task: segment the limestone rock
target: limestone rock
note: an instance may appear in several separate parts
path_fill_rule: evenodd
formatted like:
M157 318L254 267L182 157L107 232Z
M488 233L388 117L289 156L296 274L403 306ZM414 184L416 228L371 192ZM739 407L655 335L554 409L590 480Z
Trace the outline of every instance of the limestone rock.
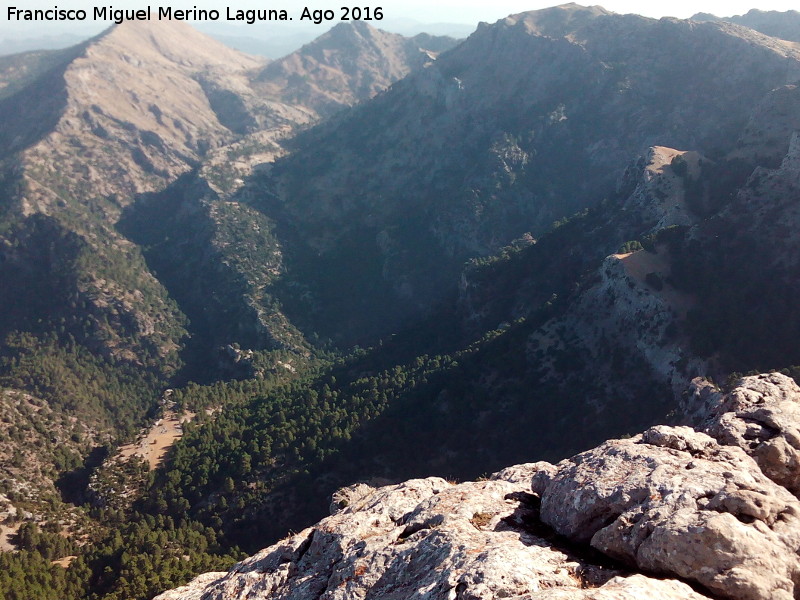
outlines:
M789 377L776 373L745 377L732 392L721 399L711 412L711 420L707 429L708 433L718 439L720 443L739 447L753 457L767 477L788 489L796 495L800 494L800 387Z
M800 504L794 496L763 475L754 461L741 448L720 446L713 438L690 428L659 426L629 440L614 440L558 464L556 473L539 472L533 479L533 490L541 496L541 520L575 542L588 543L607 555L648 572L667 574L695 581L721 597L739 600L792 600L800 573L800 565L796 551L800 544Z
M438 478L415 480L370 491L357 485L346 492L350 504L322 522L261 552L234 567L227 575L209 574L180 589L162 594L157 600L314 600L397 600L413 598L419 600L492 600L497 598L585 600L655 598L698 600L705 598L683 583L659 580L592 565L557 547L536 534L536 498L528 492L530 477L540 469L553 472L553 465L541 464L515 466L496 474L489 480L455 485Z
M556 466L544 461L533 463L529 463L508 467L491 476L490 480L502 480L514 483L523 483L530 482L531 478L541 472L553 474L557 470Z
M515 600L642 600L646 599L673 600L698 600L706 597L693 591L689 586L684 583L673 580L660 580L637 574L629 577L615 577L603 586L594 589L572 590L545 590L540 592L519 597Z
M217 572L211 572L200 575L193 580L190 584L164 593L159 596L159 600L201 600L204 592L205 587L215 582L225 576L225 573Z
M691 381L687 390L681 397L679 403L679 412L682 416L682 420L689 425L700 425L706 420L715 408L722 401L723 394L718 387L703 377L697 377Z
M329 512L333 515L339 512L345 508L371 494L375 488L364 483L359 483L341 488L332 494L331 502Z

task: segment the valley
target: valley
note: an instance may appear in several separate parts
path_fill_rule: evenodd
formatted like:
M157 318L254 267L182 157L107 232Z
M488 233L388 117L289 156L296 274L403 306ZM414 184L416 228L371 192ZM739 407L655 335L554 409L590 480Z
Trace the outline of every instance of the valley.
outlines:
M190 412L177 413L172 408L165 408L159 419L155 421L149 429L140 433L135 442L121 446L118 450L119 461L124 461L134 456L145 459L151 471L162 465L163 460L167 453L174 443L181 439L183 424L191 422L197 416Z
M483 23L468 39L386 33L363 21L341 23L289 55L273 60L234 51L180 21L125 21L70 49L0 57L0 491L3 544L0 590L8 600L148 600L205 572L217 572L326 516L332 493L357 481L372 487L434 477L466 482L520 463L561 460L617 437L626 439L659 424L688 424L687 389L712 380L726 394L745 373L781 372L783 387L800 374L800 203L800 24L791 13L750 13L740 18L654 19L568 4Z

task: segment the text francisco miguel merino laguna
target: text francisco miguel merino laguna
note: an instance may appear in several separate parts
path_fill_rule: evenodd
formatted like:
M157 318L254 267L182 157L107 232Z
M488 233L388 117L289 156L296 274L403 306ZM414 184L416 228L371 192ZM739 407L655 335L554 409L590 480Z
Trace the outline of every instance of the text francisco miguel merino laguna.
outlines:
M199 9L195 6L190 9L177 9L167 6L132 9L116 9L112 6L95 7L89 11L82 9L67 9L54 6L48 9L27 9L10 6L7 11L8 21L84 21L88 19L98 21L112 21L119 24L125 21L169 20L218 21L222 16L218 9ZM225 10L225 20L246 22L251 24L257 21L293 21L287 10L279 9L240 9L228 7ZM368 20L381 20L384 15L381 7L348 8L344 7L341 20L359 19ZM318 23L335 19L333 10L312 10L304 8L299 19L312 21Z

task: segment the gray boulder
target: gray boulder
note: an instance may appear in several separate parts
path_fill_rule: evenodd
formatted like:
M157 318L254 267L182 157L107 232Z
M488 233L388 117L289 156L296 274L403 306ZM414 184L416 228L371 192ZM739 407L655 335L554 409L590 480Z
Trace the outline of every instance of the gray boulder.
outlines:
M711 409L711 416L706 426L707 432L723 444L737 446L752 456L766 476L791 491L796 496L800 494L800 388L792 379L776 372L743 378L737 386Z
M800 573L797 551L800 546L800 504L792 494L762 474L756 463L740 448L722 446L711 437L687 427L659 426L629 440L613 440L558 464L556 473L541 471L533 477L533 491L541 497L541 519L559 533L578 543L587 543L611 557L646 572L674 576L699 583L721 597L739 600L793 600Z
M683 583L672 580L661 580L596 566L559 548L535 533L537 518L537 500L529 491L530 480L541 468L553 470L552 464L539 463L512 467L485 481L454 485L438 478L416 480L368 491L362 488L347 497L348 505L316 525L262 551L234 567L228 574L208 574L188 585L159 596L158 600L449 600L491 600L502 598L522 600L639 600L650 597L671 600L701 600L705 598Z

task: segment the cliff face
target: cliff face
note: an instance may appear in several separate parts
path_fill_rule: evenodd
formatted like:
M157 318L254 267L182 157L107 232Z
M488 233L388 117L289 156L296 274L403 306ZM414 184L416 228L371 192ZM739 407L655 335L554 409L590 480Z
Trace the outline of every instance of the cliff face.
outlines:
M308 280L308 293L294 303L312 315L314 329L339 340L347 336L327 329L331 323L345 324L344 330L378 334L395 330L403 320L437 304L451 290L466 259L489 254L528 231L536 238L555 221L612 196L618 175L631 160L656 145L718 156L732 152L756 105L775 88L794 81L800 72L796 47L741 26L611 14L601 9L569 5L516 15L492 25L484 25L460 45L391 87L385 94L297 138L296 151L254 179L259 206L287 230L300 233L290 252ZM353 280L379 298L368 311L347 285L338 290L329 280ZM370 323L363 318L377 307L383 312Z
M360 483L333 494L332 516L236 565L229 573L206 574L184 587L158 596L158 600L417 598L433 600L515 598L519 600L570 599L715 598L735 600L790 600L796 597L800 564L795 550L800 542L800 503L795 495L800 479L797 444L800 388L786 376L773 374L744 378L726 395L698 380L685 401L702 418L696 428L657 426L629 439L613 440L555 465L543 462L509 467L482 481L457 484L436 478L414 480L376 489Z

